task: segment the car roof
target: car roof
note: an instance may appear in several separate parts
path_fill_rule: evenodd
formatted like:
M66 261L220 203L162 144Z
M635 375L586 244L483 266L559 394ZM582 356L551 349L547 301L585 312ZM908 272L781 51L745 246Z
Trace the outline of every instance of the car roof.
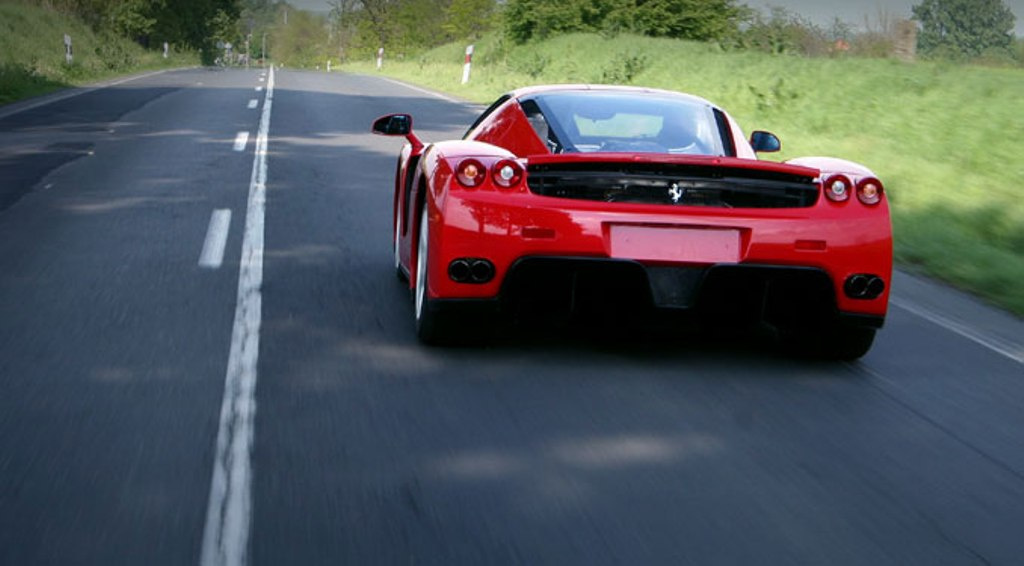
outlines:
M644 94L659 94L673 96L688 99L694 102L705 104L714 107L718 106L701 97L676 91L654 88L631 86L591 84L557 84L555 85L539 85L520 88L509 93L511 97L517 99L528 96L556 92L592 91L599 92L614 92Z

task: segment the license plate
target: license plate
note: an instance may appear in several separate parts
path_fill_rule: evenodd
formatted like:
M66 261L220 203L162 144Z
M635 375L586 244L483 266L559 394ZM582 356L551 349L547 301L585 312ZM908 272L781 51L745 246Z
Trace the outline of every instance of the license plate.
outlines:
M610 230L610 254L613 258L646 261L682 262L695 263L735 263L740 261L740 233L739 229L675 227L660 227L621 225L611 225Z

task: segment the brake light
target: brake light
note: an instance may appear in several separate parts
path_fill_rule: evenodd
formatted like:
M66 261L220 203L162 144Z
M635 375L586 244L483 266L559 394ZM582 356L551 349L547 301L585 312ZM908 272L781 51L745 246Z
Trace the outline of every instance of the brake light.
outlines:
M848 200L853 185L849 178L844 175L836 174L827 178L823 184L825 193L828 199L837 202L844 202Z
M476 159L465 159L458 164L455 171L457 180L461 185L467 188L475 188L481 185L486 178L487 171L485 166Z
M862 180L858 183L856 189L858 198L864 205L877 205L881 200L883 188L881 183L877 178L869 177Z
M497 162L494 166L492 172L492 180L499 188L510 188L514 187L520 183L523 177L523 169L516 161L505 159Z

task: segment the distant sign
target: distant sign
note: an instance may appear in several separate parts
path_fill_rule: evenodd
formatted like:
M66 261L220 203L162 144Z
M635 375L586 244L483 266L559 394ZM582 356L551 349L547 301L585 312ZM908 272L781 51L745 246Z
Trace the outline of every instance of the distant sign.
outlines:
M69 34L64 34L64 40L65 51L66 63L70 65L73 61L73 57L72 40Z

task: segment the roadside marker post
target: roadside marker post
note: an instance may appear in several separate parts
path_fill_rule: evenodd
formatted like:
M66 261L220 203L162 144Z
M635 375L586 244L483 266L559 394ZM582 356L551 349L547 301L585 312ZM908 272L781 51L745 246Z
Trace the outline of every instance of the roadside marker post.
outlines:
M470 44L472 45L467 46L465 53L465 59L462 80L462 84L467 84L470 78L471 64L472 57L474 50L474 45Z
M378 71L382 69L383 60L384 54L384 47L380 47L377 52L376 67Z
M65 48L65 54L66 64L71 65L73 61L73 55L72 40L70 34L65 34L63 39Z
M167 59L169 55L169 46L168 42L164 42L163 45L163 59Z

